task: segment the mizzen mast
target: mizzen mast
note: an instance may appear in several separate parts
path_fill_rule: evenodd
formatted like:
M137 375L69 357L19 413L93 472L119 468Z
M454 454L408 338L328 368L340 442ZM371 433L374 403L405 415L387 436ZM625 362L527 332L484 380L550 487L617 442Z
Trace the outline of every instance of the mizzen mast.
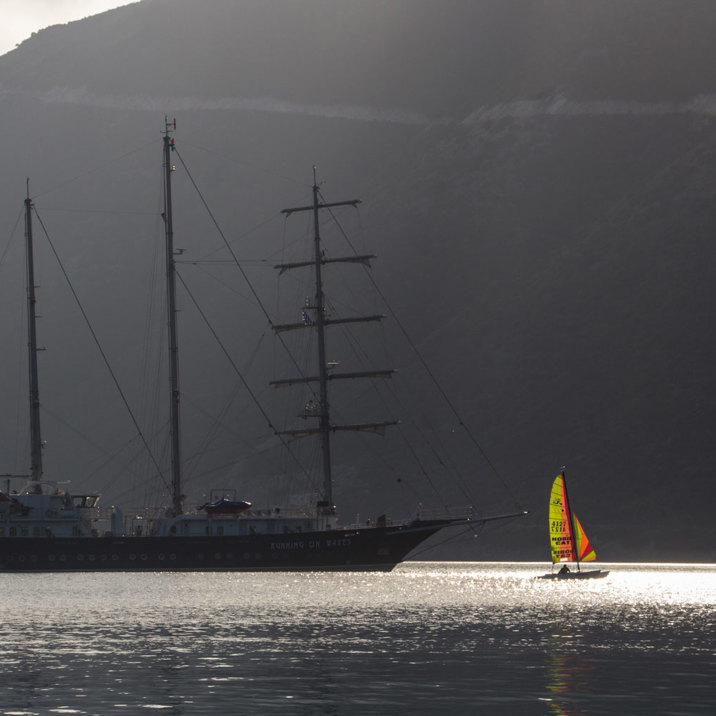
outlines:
M35 490L40 491L39 484L43 474L42 461L42 444L40 420L39 380L38 375L36 325L36 303L34 269L32 218L33 205L29 193L29 178L27 184L27 195L24 202L25 208L26 265L27 271L28 327L29 385L31 454L31 480L35 485Z
M169 122L165 116L165 129L163 139L164 173L164 211L162 215L165 226L166 265L167 315L169 351L170 407L172 510L175 515L183 513L183 500L181 484L180 426L180 397L178 375L178 354L176 306L176 273L173 231L171 177L175 167L171 160L171 154L174 149L174 140L170 134L176 129L176 120Z

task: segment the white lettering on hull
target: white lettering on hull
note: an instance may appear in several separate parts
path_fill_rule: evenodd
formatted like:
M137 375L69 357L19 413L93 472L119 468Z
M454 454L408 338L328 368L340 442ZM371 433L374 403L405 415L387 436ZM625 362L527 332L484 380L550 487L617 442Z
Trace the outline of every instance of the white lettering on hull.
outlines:
M271 550L281 551L302 550L307 548L313 550L325 547L330 548L350 546L353 541L349 538L335 538L337 539L315 540L298 540L282 542L273 542L269 545Z

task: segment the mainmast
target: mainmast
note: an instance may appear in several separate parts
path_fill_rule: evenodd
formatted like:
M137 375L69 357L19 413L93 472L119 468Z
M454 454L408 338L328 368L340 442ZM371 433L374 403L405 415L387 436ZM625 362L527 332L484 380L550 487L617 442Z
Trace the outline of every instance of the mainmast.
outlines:
M167 319L168 327L170 395L171 480L172 484L172 511L176 515L183 513L181 481L180 440L180 424L179 407L180 397L178 377L178 356L176 306L176 271L174 255L171 183L172 172L176 169L171 161L171 153L174 149L174 140L171 136L171 132L176 129L176 120L169 122L165 116L165 128L163 140L164 168L164 211L162 215L165 225L166 261Z
M373 255L327 259L321 247L320 226L320 210L343 206L358 206L360 199L328 203L320 201L318 184L316 178L316 167L314 167L314 181L312 189L313 201L311 205L286 209L281 212L287 216L293 213L311 211L313 215L314 239L314 255L312 261L276 265L282 272L290 269L313 266L315 276L315 288L314 305L305 307L312 310L315 317L312 321L306 317L302 323L275 325L274 330L278 332L310 327L315 329L317 337L318 376L288 379L271 382L277 386L318 381L319 387L319 404L315 413L306 413L306 417L318 417L318 429L308 429L284 431L279 434L301 437L317 433L320 437L322 455L323 495L318 504L319 511L330 515L334 510L332 490L331 449L330 437L332 432L338 430L351 430L377 432L386 426L395 424L395 421L368 424L339 426L331 424L328 389L328 381L343 378L388 377L395 371L389 370L344 374L330 373L326 353L325 328L333 324L381 320L385 316L379 315L339 319L331 319L326 316L322 269L325 264L347 262L368 264Z
M33 205L29 193L29 179L27 185L27 196L24 202L25 206L25 224L28 310L28 341L29 375L30 425L31 449L31 482L36 483L35 490L40 491L39 483L43 475L42 462L42 443L40 423L39 381L38 376L36 326L36 303L34 269L32 218Z

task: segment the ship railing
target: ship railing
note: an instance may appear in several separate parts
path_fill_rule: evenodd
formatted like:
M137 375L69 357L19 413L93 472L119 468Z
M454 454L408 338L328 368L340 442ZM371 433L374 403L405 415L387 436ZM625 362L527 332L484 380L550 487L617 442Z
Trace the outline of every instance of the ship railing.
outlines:
M316 516L315 511L308 509L286 507L261 509L253 507L240 513L239 516L253 518L259 517L264 518L313 518Z
M315 511L309 508L291 507L269 508L253 508L234 513L226 512L208 513L200 510L187 512L182 516L189 519L206 518L222 519L231 518L261 518L265 519L288 518L299 518L304 519L317 517ZM164 509L146 508L130 509L125 511L125 521L143 523L153 522L165 518ZM106 509L111 511L111 507Z
M364 520L357 516L355 520L351 523L341 523L341 529L360 529L368 527L386 527L402 524L407 520L395 520L384 515L382 515L376 519L371 517Z
M430 508L426 509L421 506L414 512L412 516L406 519L393 519L389 518L385 515L381 515L376 519L370 518L363 520L358 517L352 523L341 525L346 529L355 529L369 527L375 527L392 526L405 524L417 519L426 521L435 520L453 520L458 521L467 518L471 519L474 515L474 510L472 506L448 506L437 508Z

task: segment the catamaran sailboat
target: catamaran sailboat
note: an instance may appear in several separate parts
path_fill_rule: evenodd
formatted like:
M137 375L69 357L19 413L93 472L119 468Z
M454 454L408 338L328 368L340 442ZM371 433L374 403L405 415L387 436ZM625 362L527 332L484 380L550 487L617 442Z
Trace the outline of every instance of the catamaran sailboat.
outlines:
M553 482L550 496L548 517L552 560L553 565L562 564L561 570L542 576L548 579L581 579L606 577L610 571L601 569L582 571L579 563L596 560L596 554L577 517L570 507L564 470L563 469ZM574 571L569 568L569 562L575 565Z

